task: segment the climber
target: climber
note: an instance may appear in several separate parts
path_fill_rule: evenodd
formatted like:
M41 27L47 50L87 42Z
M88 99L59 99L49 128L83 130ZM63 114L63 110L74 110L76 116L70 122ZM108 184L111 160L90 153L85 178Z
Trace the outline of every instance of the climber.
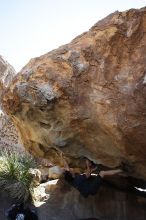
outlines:
M78 174L74 173L73 169L69 167L69 166L65 159L62 156L62 158L64 165L64 176L65 180L79 191L84 197L88 197L90 195L95 195L97 192L102 183L102 179L106 176L110 176L121 173L124 170L118 169L103 171L101 171L97 174L95 174L91 173L97 169L97 168L93 162L87 159L86 160L86 166L87 168L84 174Z

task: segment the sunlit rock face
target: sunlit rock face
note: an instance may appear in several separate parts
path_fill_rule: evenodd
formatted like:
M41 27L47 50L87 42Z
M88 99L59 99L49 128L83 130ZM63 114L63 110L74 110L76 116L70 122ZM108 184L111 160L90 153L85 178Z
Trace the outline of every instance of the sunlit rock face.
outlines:
M16 149L20 151L20 148L22 151L22 146L19 141L18 134L18 133L11 119L7 115L2 112L1 107L1 95L3 92L5 88L7 88L10 83L15 75L16 75L16 72L12 66L0 55L0 150L9 149L14 150L12 149ZM21 145L21 149L20 147Z
M100 163L109 167L115 167L123 162L129 164L133 167L132 175L136 177L146 179L146 71L146 8L139 10L134 9L124 12L116 12L110 15L93 26L88 32L84 33L76 38L70 43L48 53L42 56L31 60L14 79L6 91L3 97L3 105L6 111L12 118L15 124L19 130L25 147L31 152L42 157L47 158L57 165L61 164L60 159L60 152L63 152L71 166L77 167L81 167L84 163L83 157L87 157L97 163Z
M5 86L6 88L12 80L13 78L16 74L16 72L12 66L0 55L0 81L2 85L3 83Z

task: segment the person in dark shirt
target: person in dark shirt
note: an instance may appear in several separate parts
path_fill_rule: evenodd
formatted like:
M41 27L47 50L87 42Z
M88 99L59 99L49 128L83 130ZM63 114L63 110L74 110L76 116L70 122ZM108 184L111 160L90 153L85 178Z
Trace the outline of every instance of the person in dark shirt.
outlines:
M82 174L78 174L74 173L73 169L69 167L67 163L63 157L64 167L64 176L65 180L79 191L82 196L87 197L90 195L95 195L100 187L102 183L102 179L106 176L110 176L124 172L120 169L117 169L104 171L100 171L99 174L93 174L93 173L97 168L93 162L86 159L86 168L87 166L86 172Z
M37 213L36 215L35 210L31 209L28 207L24 208L24 203L19 203L21 204L14 204L8 209L7 209L5 214L8 220L38 220Z

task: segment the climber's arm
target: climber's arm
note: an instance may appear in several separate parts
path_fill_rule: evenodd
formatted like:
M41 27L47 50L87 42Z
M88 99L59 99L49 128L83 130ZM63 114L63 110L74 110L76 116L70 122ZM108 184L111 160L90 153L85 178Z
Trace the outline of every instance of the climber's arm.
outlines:
M86 161L86 170L84 174L86 175L86 178L89 178L91 175L90 162L87 158Z
M116 169L114 170L100 171L99 175L103 178L106 176L112 176L123 172L124 171L120 169Z

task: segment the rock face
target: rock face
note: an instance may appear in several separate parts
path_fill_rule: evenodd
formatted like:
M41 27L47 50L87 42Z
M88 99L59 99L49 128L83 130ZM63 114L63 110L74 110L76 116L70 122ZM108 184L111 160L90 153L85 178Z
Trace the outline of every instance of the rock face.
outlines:
M19 141L18 133L12 121L7 115L3 114L1 114L0 117L0 149L5 150L3 149L15 150L13 149L17 150L16 149L20 152L20 151L24 151L23 147L22 149L22 144L20 144L20 139Z
M2 87L7 87L12 80L13 78L16 74L16 72L12 66L5 60L4 60L2 56L0 54L0 85L2 85Z
M105 220L125 220L123 219L132 220L145 220L146 212L145 208L146 202L145 198L139 196L135 196L134 194L125 193L106 186L102 186L96 196L90 196L87 198L82 197L76 189L71 188L63 182L58 182L55 189L51 190L49 197L45 204L41 205L38 209L38 215L40 220L48 219L51 220L82 220L92 219Z
M19 148L19 151L22 150L22 143L21 145L18 136L18 133L12 121L7 115L2 112L1 111L1 107L0 108L0 149L11 149L11 150L15 148L15 150ZM16 73L13 67L6 61L0 55L0 98L1 100L1 95L4 89L7 88L10 83L15 75L16 75ZM1 102L0 101L0 106L1 106ZM21 149L20 147L21 146Z
M93 161L111 167L115 167L124 162L133 168L132 176L146 180L146 103L146 19L146 8L138 10L134 9L123 12L116 12L110 15L93 26L88 32L84 33L76 38L70 43L48 53L42 56L31 60L14 79L10 86L6 89L3 99L3 105L7 113L13 120L20 132L25 147L31 152L42 157L47 158L56 164L61 164L59 154L62 150L71 167L80 167L84 166L84 162L83 157L87 157Z

